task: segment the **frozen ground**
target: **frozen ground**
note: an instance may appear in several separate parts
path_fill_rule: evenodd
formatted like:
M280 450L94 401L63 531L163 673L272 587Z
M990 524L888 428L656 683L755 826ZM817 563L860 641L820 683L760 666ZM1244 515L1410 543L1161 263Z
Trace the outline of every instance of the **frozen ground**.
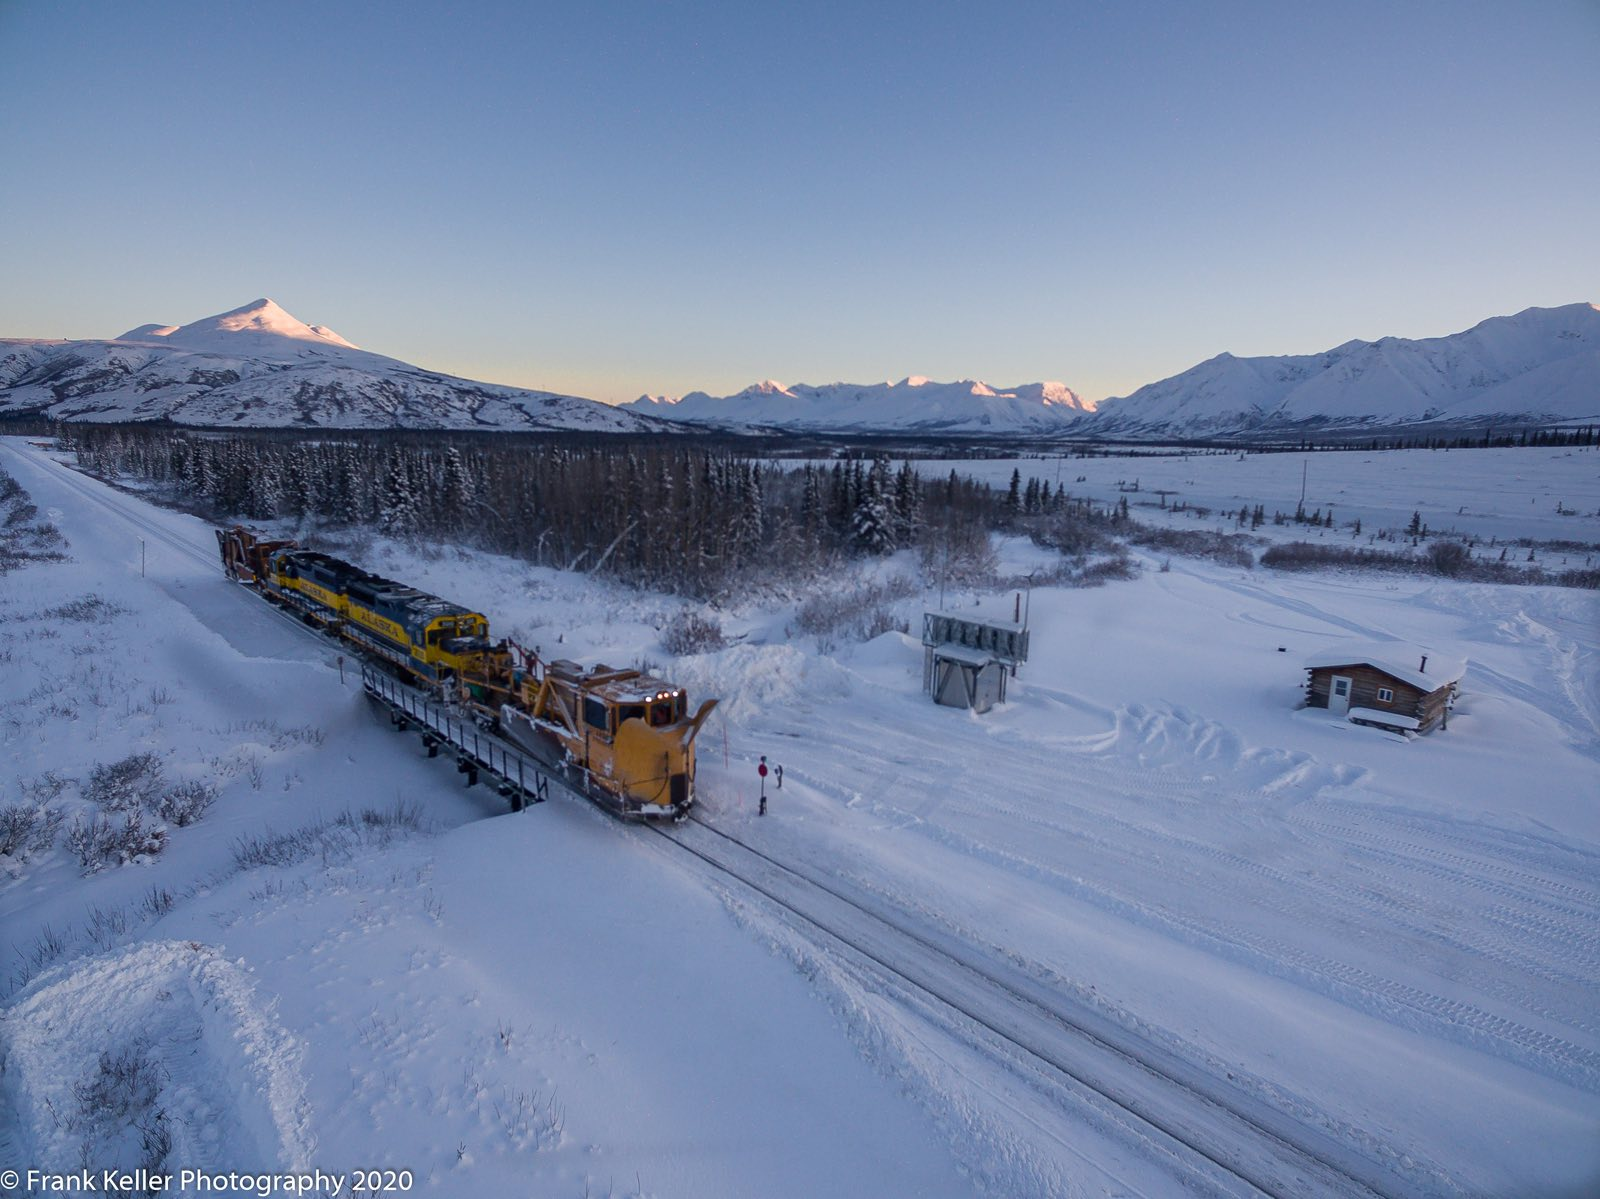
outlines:
M139 1160L138 1122L166 1113L176 1163L210 1168L407 1166L434 1195L1246 1194L1172 1154L1099 1100L1052 1084L987 1036L656 837L565 798L514 816L373 716L335 653L219 577L207 526L115 494L8 440L0 460L66 532L74 561L0 577L7 663L0 680L4 803L51 768L72 780L56 803L71 813L92 767L146 749L160 755L168 778L220 779L218 803L200 824L171 830L161 857L83 877L65 850L7 864L0 899L11 959L3 1019L6 1158L73 1168L85 1143L110 1166ZM1600 604L1591 592L1338 575L1289 577L1184 563L1100 590L1037 590L1030 599L1034 651L1003 708L981 718L933 706L920 694L921 647L897 633L826 654L786 637L793 611L769 608L721 614L739 642L717 654L671 662L656 632L680 602L456 551L424 552L379 542L359 547L367 565L484 609L500 631L586 661L654 661L694 691L725 698L702 741L700 787L708 820L991 973L1170 1056L1240 1103L1276 1112L1374 1166L1392 1195L1588 1195L1600 1178L1600 786ZM1296 708L1302 657L1331 640L1394 634L1471 660L1449 731L1409 742ZM150 1088L110 1126L76 1111L103 1051L146 1062ZM768 818L755 815L757 755L786 768ZM1519 450L1447 455L1514 474ZM1131 469L1126 462L1068 460L1062 474ZM966 595L947 602L999 615L1004 599ZM69 605L92 592L114 607Z

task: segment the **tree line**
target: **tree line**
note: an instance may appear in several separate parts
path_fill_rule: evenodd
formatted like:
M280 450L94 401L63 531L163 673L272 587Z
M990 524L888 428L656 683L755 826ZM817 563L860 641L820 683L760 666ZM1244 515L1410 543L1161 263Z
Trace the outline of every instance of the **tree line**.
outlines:
M1005 495L952 471L943 479L925 480L910 463L858 456L783 468L722 449L653 442L499 444L488 440L431 440L414 436L326 434L311 437L256 433L221 434L147 426L62 425L55 432L84 468L105 478L135 477L211 519L374 527L391 536L451 540L548 566L603 572L629 583L710 598L762 581L804 577L845 556L882 555L903 548L939 549L946 557L987 552L987 531L1023 513L1063 507L1065 494L1031 489Z

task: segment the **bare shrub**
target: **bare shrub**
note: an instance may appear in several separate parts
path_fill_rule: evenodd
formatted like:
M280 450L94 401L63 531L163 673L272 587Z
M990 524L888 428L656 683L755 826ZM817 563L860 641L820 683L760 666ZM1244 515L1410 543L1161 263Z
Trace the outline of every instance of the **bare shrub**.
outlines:
M1076 586L1085 587L1099 586L1111 581L1121 581L1137 577L1139 570L1137 563L1129 556L1125 549L1119 547L1115 553L1087 564L1076 573L1072 581Z
M4 471L0 469L0 574L4 574L29 562L64 561L66 556L57 547L65 545L65 539L53 524L38 519L38 510L22 487Z
M1328 566L1412 572L1418 570L1419 560L1408 554L1367 548L1359 548L1301 542L1271 546L1262 554L1260 561L1263 566L1291 570L1317 569Z
M999 557L986 528L976 524L954 524L925 530L918 547L918 565L923 578L948 586L961 587L981 587L989 584L999 567Z
M55 770L48 770L34 780L24 781L20 784L24 799L33 804L42 806L50 803L60 796L68 783Z
M1435 541L1428 546L1427 557L1429 564L1436 573L1449 577L1460 575L1470 559L1470 552L1464 544L1454 541Z
M143 812L136 808L125 813L119 820L96 813L86 821L78 816L67 829L66 846L76 856L84 875L94 874L109 864L123 864L158 857L165 847L166 832L163 826L145 826Z
M867 582L849 589L829 592L813 596L802 603L796 614L796 626L803 632L816 635L824 652L829 652L841 635L857 640L867 640L891 629L905 631L910 627L907 622L896 620L888 604L915 594L915 585L908 577L896 575L882 582Z
M1110 518L1101 514L1067 510L1039 519L1030 531L1035 544L1054 549L1068 556L1083 556L1093 552L1111 549L1118 544L1112 530Z
M145 806L154 806L160 796L163 768L159 757L152 752L132 754L118 762L94 766L84 796L106 811L118 812Z
M854 629L859 640L870 640L887 632L894 631L905 633L909 632L909 621L896 618L891 610L882 606L878 606L859 615L854 623Z
M321 820L289 833L279 834L270 830L236 840L233 847L234 864L241 870L261 866L288 866L318 856L326 863L347 860L359 848L367 846L384 847L405 836L427 830L427 824L418 805L402 801L387 809L366 808L359 813L347 810L332 820Z
M1243 534L1231 534L1208 530L1186 530L1141 526L1131 533L1130 540L1135 544L1164 554L1203 559L1248 568L1254 565L1254 555L1251 546L1255 539Z
M127 610L96 594L91 593L78 599L45 611L42 615L47 618L57 620L66 620L98 623Z
M158 920L171 911L176 901L171 891L165 888L153 886L141 902L140 908L149 920Z
M92 909L83 929L83 934L97 949L104 951L119 943L129 933L132 926L127 909L121 908L104 909L97 906Z
M493 1104L494 1111L510 1141L518 1148L552 1148L560 1144L565 1124L565 1108L552 1093L548 1100L543 1099L542 1093L507 1089Z
M198 822L215 802L217 791L215 784L196 780L181 783L164 791L155 805L155 814L162 820L177 827L185 827Z
M35 938L29 950L21 954L23 962L14 981L19 986L35 975L63 957L71 947L71 934L57 932L47 923Z
M293 726L285 728L273 720L259 718L232 722L216 730L223 734L261 734L271 750L276 751L296 745L320 746L325 742L326 731L316 725Z
M168 1076L165 1067L150 1054L151 1042L141 1037L120 1048L101 1052L94 1070L72 1087L73 1109L56 1117L62 1126L81 1135L80 1156L84 1162L113 1163L126 1167L136 1163L148 1171L159 1172L171 1154L173 1140L168 1117L159 1105ZM113 1188L111 1193L122 1194L127 1192Z
M39 805L21 804L0 808L0 856L9 856L24 860L53 848L65 817L60 810Z
M159 1094L163 1075L162 1068L148 1057L146 1044L136 1042L119 1051L101 1051L95 1072L72 1088L81 1112L91 1120L127 1124L135 1117L153 1106Z
M710 615L685 609L674 616L663 629L661 635L661 645L670 655L681 656L712 652L722 649L727 643L721 624Z

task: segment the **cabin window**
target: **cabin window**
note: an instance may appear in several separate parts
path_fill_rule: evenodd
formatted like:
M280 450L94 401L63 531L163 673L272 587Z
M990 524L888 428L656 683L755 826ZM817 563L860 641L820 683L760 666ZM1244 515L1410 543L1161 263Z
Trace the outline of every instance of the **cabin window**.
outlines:
M644 719L646 710L644 704L629 704L618 707L618 724L630 719Z
M1377 688L1377 697L1380 702L1389 703L1393 701L1394 694L1391 688Z
M672 723L672 704L670 700L655 703L650 706L649 724L658 727Z
M604 702L587 696L584 700L584 722L592 729L610 735L609 711Z

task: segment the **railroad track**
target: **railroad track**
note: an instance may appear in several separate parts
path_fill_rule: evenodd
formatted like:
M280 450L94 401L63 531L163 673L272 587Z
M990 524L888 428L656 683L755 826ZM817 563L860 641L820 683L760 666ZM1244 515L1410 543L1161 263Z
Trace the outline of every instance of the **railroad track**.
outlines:
M91 484L82 473L41 453L28 453L4 446L7 451L31 466L52 475L57 483L121 520L152 540L158 541L203 565L215 565L218 559L156 524L145 520L108 499L101 491L111 486L96 480Z
M41 453L31 453L0 446L0 450L12 453L17 459L51 475L56 483L120 520L149 541L158 542L188 559L210 569L220 569L220 558L216 550L197 545L119 505L102 493L111 487ZM255 609L266 608L279 619L304 632L316 634L295 616L274 605L255 604Z
M1411 1192L1404 1179L1313 1128L1234 1089L1205 1072L1038 985L1030 986L999 977L992 963L899 924L838 887L742 841L696 816L683 826L652 831L796 917L809 928L1005 1043L1074 1091L1088 1091L1130 1118L1137 1131L1213 1181L1241 1193L1295 1199L1305 1195L1400 1196Z

